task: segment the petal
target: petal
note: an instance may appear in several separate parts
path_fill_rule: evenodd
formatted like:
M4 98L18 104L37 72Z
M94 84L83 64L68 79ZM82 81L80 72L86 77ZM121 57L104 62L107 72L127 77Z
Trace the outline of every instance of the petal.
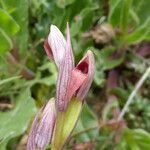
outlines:
M67 45L66 45L68 50L70 54L69 57L70 55L70 60L71 62L69 63L72 63L72 67L74 67L74 59L73 52L71 44L70 34L69 23L67 23Z
M71 45L70 36L69 27L67 23L67 41L65 53L64 59L62 61L59 66L60 66L59 71L57 83L57 88L56 92L57 102L58 110L61 111L65 111L66 108L69 100L68 97L68 88L70 81L72 70L74 66L74 61Z
M40 116L42 112L42 109L40 109L36 115L32 124L32 126L30 130L29 136L28 137L27 146L27 150L35 150L36 148L35 137L38 124L38 121Z
M52 136L55 123L56 116L55 109L55 102L54 100L50 100L45 107L43 113L43 115L38 126L35 138L35 142L37 146L37 147L42 148L46 147L51 140Z
M53 54L51 49L48 43L48 39L47 38L44 42L44 48L47 54L50 59L53 59Z
M83 73L79 70L75 68L72 70L72 72L70 82L68 90L68 99L70 100L73 95L75 95L76 92L81 86L87 78L87 75Z
M31 128L28 140L27 149L28 150L33 150L38 149L42 150L47 146L49 142L51 142L53 131L55 123L56 117L55 105L55 101L54 100L50 100L43 109L39 111L35 118Z
M58 73L57 88L56 92L57 102L58 110L61 111L65 111L66 108L69 100L67 99L68 89L69 84L71 75L71 72L73 68L72 65L70 58L70 52L67 50L65 54L65 58L61 64L60 63L59 75Z
M92 52L93 51L88 51L84 58L82 59L76 67L76 69L80 70L83 73L87 75L87 78L86 79L78 90L76 95L78 99L79 98L81 100L85 99L84 98L87 94L92 83L94 76L94 70L95 72L94 64L95 66L94 56Z
M54 59L55 62L59 69L59 66L64 58L66 49L66 41L64 37L60 31L56 26L52 25L51 25L50 29L50 33L48 37L48 43L52 51Z

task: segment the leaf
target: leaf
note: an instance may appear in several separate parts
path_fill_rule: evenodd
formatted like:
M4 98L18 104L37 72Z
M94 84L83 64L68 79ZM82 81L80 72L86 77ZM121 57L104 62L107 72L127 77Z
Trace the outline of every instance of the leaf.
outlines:
M131 4L132 4L132 0L123 0L123 6L121 14L121 18L120 25L121 29L125 32L127 32L128 25L129 15Z
M108 22L113 26L116 26L120 24L120 20L121 16L120 18L122 5L122 0L110 0L109 3L110 9L108 18Z
M21 57L24 58L24 56L25 56L27 52L26 53L28 46L28 35L29 37L28 28L28 7L29 3L28 0L13 0L14 2L15 7L16 5L16 12L15 10L13 14L12 14L17 22L20 26L20 32L17 33L16 38L20 51Z
M4 84L8 82L11 82L12 81L20 78L20 76L13 76L15 77L11 77L6 79L0 80L0 85Z
M62 148L62 147L68 138L75 126L78 119L79 115L81 111L82 105L82 101L75 99L77 98L72 98L68 105L67 110L64 112L58 112L58 115L57 116L54 134L52 145L52 150L57 150L61 148Z
M126 145L128 145L129 146L131 150L149 150L150 148L150 134L144 130L142 129L136 129L132 130L130 129L126 129L124 133L124 137L126 141Z
M134 141L132 130L126 129L124 133L124 137L126 142L126 147L129 149L130 148L130 150L140 150L135 140ZM128 148L128 147L129 147L129 148Z
M126 33L128 28L129 15L130 9L131 11L132 0L111 0L109 4L110 8L109 17L108 15L108 20L111 25L115 27L118 27L116 26L120 27L120 30L121 28L123 32Z
M5 142L10 140L11 138L16 137L24 133L28 126L29 122L31 118L34 114L36 111L35 103L31 97L29 89L25 90L20 91L20 95L16 98L16 102L15 107L13 110L6 112L0 112L0 139L1 141L0 146L0 150L1 148L1 147Z
M75 2L75 0L56 0L56 4L61 8L64 8L68 5L73 4L71 3Z
M74 136L78 138L75 139L80 142L84 142L96 139L98 135L98 123L97 118L90 108L89 108L87 104L86 103L83 107L81 114L79 118L79 120L75 129ZM81 133L83 134L80 134Z
M134 137L140 148L144 150L149 150L150 148L150 134L144 130L142 129L136 129L132 132L134 132Z
M23 59L26 54L26 52L28 44L28 7L29 3L28 0L10 0L12 1L8 0L5 0L5 4L7 7L8 12L10 9L14 9L15 7L15 10L11 13L12 17L13 17L20 27L20 29L18 33L16 35L16 41L18 48L19 46L19 51Z
M44 85L50 86L55 85L55 84L57 80L57 74L54 74L52 75L48 77L47 77L37 80L37 83L46 84Z
M117 97L121 99L121 100L125 102L127 100L129 93L125 90L124 89L119 87L114 87L116 88L111 89L110 93L113 94L117 95Z
M140 19L135 11L131 8L130 10L130 14L131 18L135 23L136 26L140 24Z
M140 42L146 39L147 39L148 35L149 37L150 31L150 27L149 29L150 23L150 19L149 17L146 21L133 32L126 37L126 40L127 44L131 45L129 44L135 44Z
M12 48L12 44L11 40L5 32L0 28L0 55L6 53L8 51Z
M112 56L116 50L116 49L112 47L108 47L106 48L101 51L100 50L99 57L100 58L102 59L99 59L99 63L101 64L102 68L100 69L108 70L113 68L121 64L124 60L124 56L120 56L119 58L111 59L110 60L110 56Z
M90 16L94 10L98 9L97 5L92 5L94 6L84 8L76 17L77 17L77 21L72 23L71 26L71 35L72 37L76 36L80 31L82 27L83 29L82 28L83 32L86 28L87 30L87 25L88 27L92 24L88 23L90 18L90 22L92 22L92 17L90 17Z
M144 21L145 22L148 17L149 19L150 9L149 8L150 4L150 0L145 0L147 1L143 0L140 0L138 3L137 0L133 0L133 6L132 4L133 9L136 13L140 20L140 24L142 25Z
M20 29L19 26L13 18L4 10L0 8L0 28L4 30L6 33L6 34L11 35L12 35L16 34L19 30Z

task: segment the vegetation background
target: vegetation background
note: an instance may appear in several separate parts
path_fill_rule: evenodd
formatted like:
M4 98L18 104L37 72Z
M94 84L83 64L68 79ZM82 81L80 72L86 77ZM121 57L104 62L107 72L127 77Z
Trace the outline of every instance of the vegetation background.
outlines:
M150 150L150 79L148 73L145 82L141 84L141 88L132 99L132 103L127 108L125 115L118 121L123 108L127 103L129 95L135 90L135 86L149 68L150 64L150 0L70 0L0 0L0 150L25 150L27 136L34 116L38 109L49 99L55 95L55 85L57 77L57 71L53 62L48 59L43 47L43 43L49 32L50 24L56 24L64 34L67 20L70 24L72 44L77 63L84 54L89 48L94 52L96 61L96 71L94 81L87 97L87 104L85 105L77 125L68 144L65 149L82 150L146 150Z

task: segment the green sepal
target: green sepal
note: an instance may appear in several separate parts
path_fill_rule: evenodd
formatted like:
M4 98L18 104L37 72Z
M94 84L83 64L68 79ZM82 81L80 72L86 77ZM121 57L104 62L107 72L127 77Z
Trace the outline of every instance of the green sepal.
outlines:
M56 123L53 136L52 145L52 150L61 150L65 143L69 137L75 126L80 114L82 107L83 102L74 97L75 98L72 98L68 105L68 106L65 112L58 112L57 116Z

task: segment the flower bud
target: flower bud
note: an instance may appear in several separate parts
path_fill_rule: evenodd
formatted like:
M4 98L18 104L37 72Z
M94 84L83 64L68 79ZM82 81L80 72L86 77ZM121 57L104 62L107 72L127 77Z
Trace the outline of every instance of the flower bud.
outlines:
M46 146L50 143L52 138L54 126L55 126L56 115L55 108L55 101L53 100L49 100L49 102L45 105L47 106L42 107L36 115L31 128L30 131L27 144L27 150L34 150L38 149L40 150L44 150Z

